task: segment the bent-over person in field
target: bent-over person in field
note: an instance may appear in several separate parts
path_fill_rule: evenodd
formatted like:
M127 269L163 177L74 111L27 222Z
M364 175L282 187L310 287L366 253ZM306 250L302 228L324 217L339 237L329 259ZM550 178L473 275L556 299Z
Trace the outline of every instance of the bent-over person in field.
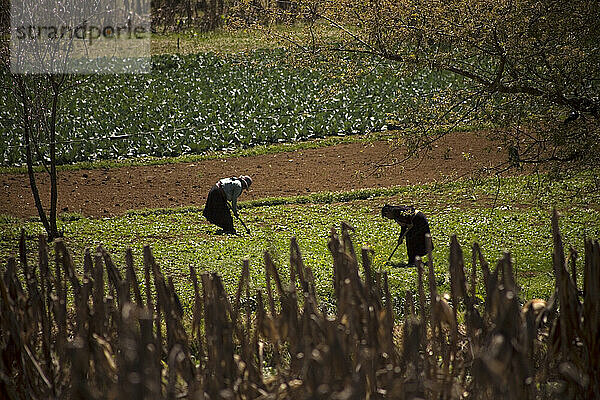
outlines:
M236 234L233 222L231 211L233 211L234 215L239 218L237 203L237 199L241 195L243 191L248 189L252 183L250 176L244 175L244 176L220 179L211 189L208 194L207 200L203 212L204 217L211 223L220 227L224 233L231 234Z
M427 254L427 240L426 235L431 233L426 216L420 211L411 206L394 206L386 204L382 209L381 213L382 217L394 220L401 226L401 232L398 241L398 245L401 244L405 237L408 257L408 266L411 267L415 265L415 260L417 256L422 257ZM433 242L431 245L433 250Z

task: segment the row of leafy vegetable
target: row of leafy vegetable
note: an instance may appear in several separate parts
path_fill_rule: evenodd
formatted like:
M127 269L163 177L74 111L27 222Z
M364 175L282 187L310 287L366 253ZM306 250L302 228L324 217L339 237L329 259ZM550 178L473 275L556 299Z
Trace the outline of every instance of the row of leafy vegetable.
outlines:
M382 129L392 120L401 124L414 117L414 109L425 103L440 101L436 87L452 85L454 79L448 75L400 71L395 66L360 55L349 55L333 60L320 60L310 63L291 62L284 50L274 49L222 56L214 54L172 55L154 56L151 74L76 76L74 88L61 97L58 127L58 160L61 164L82 161L149 156L174 156L273 143L296 141L335 135L365 133ZM23 162L22 127L18 102L6 88L0 90L7 106L0 109L0 162L5 165L18 165ZM43 153L49 140L40 136L39 141Z

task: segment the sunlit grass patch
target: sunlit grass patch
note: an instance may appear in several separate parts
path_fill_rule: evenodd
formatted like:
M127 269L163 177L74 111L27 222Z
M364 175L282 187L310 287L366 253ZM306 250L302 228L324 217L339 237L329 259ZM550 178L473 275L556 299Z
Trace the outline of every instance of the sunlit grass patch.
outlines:
M197 29L186 29L180 32L167 31L163 33L162 29L157 28L157 33L152 35L151 44L151 55L168 54L190 54L211 52L224 54L246 52L253 50L279 48L290 45L291 41L284 39L284 36L299 42L305 42L311 33L307 26L300 23L293 25L274 25L267 28L263 27L240 29L220 29L209 32L202 32ZM318 23L312 26L313 32L318 35L320 39L329 42L337 42L341 40L341 31L330 26Z
M592 204L599 204L597 192L592 193L594 173L589 173L558 181L551 181L543 177L540 185L534 175L502 179L499 191L493 180L476 182L465 180L444 184L426 185L403 188L401 193L376 189L368 196L330 193L300 201L296 198L281 199L279 203L244 202L240 214L252 231L250 235L232 236L216 234L217 228L208 224L202 216L200 208L142 210L111 218L67 218L59 223L67 243L81 268L83 251L87 247L94 248L102 243L120 265L124 266L124 250L131 246L136 260L141 260L143 245L150 245L165 274L172 277L186 307L190 307L193 290L188 276L190 264L200 271L217 271L232 294L239 278L243 257L250 260L252 287L264 286L263 251L270 251L285 277L288 273L290 238L297 237L306 265L312 268L315 276L318 295L326 301L331 297L332 260L326 245L331 227L338 229L342 220L354 226L353 240L357 250L364 246L373 249L373 268L388 271L391 287L395 296L403 297L405 290L414 290L416 286L416 270L390 267L386 262L396 243L400 228L394 223L380 217L382 203L412 202L428 215L435 246L436 281L442 290L450 290L447 272L450 236L455 234L464 248L467 269L471 264L470 245L477 240L492 268L504 251L510 251L514 260L517 279L525 298L549 297L553 289L551 276L552 246L550 219L552 206L556 206L562 214L560 226L565 243L583 254L583 237L600 238L600 210ZM33 250L36 237L44 231L38 222L22 222L8 217L1 220L0 256L17 253L17 242L21 227L25 227L29 248ZM393 259L397 262L406 261L406 248L401 245ZM534 181L540 186L540 192L529 190ZM33 252L28 256L33 263L36 256ZM496 191L500 195L493 201Z

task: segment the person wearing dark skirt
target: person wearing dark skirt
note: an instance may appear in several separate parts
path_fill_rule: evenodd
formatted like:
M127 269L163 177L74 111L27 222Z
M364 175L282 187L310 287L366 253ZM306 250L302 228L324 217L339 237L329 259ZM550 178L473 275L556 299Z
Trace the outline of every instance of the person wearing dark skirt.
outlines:
M427 254L427 240L426 235L431 233L426 216L421 211L417 210L412 206L392 206L386 204L382 209L382 217L394 220L401 226L401 233L398 242L401 243L405 236L408 258L408 265L414 267L416 256L422 257ZM432 248L433 250L433 243L431 243Z
M219 180L209 191L207 199L203 212L204 217L211 223L220 227L225 233L232 234L236 234L230 209L232 210L235 216L238 216L237 199L243 191L248 189L252 183L252 179L248 176L239 176L241 177L226 178ZM230 202L231 206L227 203Z

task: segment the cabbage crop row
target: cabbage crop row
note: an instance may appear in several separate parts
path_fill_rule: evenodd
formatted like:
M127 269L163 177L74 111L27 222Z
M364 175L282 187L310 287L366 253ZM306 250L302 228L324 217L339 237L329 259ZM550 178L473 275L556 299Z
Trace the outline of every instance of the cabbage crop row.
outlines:
M434 85L452 80L447 76L416 73L408 75L397 70L396 66L356 55L341 57L334 62L303 64L288 62L284 50L261 50L249 54L220 56L214 54L166 55L153 57L152 73L146 74L100 75L89 77L75 77L79 82L73 91L64 94L61 99L58 129L58 163L146 156L173 156L202 153L211 150L238 148L270 143L295 141L335 135L348 135L382 129L390 119L400 123L411 116L413 106L435 99ZM9 92L2 92L6 105L0 112L0 160L5 166L22 164L22 130L16 102ZM40 138L42 152L48 139Z

